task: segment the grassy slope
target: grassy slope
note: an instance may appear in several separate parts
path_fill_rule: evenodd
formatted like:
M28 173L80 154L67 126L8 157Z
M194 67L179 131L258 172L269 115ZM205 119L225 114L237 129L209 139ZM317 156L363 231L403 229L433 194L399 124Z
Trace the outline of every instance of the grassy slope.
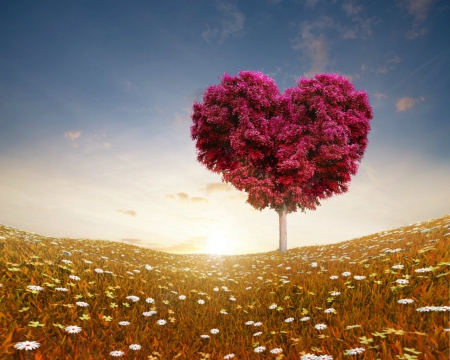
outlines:
M278 358L299 359L306 354L329 355L334 358L383 359L449 359L448 334L444 329L450 327L448 311L421 312L416 309L428 306L449 306L449 300L450 216L390 230L337 244L295 248L282 255L277 252L232 256L182 255L164 253L130 245L100 240L50 238L0 225L0 284L0 358L70 359L111 358L110 351L123 351L125 358L134 359L201 359L221 359L232 352L236 359L253 359ZM13 345L26 340L40 342L40 348L28 351L15 349ZM64 328L70 325L78 325L83 330L76 334L69 334ZM361 355L345 355L349 349L365 348ZM269 350L277 348L284 350L278 357ZM142 348L136 351L129 349L130 344L139 344ZM42 291L30 290L28 285L42 286ZM141 314L152 310L158 312L148 318ZM262 354L253 352L258 346L266 346ZM315 329L316 324L325 324L328 328L321 330ZM247 321L262 322L261 326L247 325ZM402 298L415 301L407 304L398 303ZM158 319L166 319L166 325L157 325ZM88 307L78 306L75 302L86 302ZM408 280L407 284L396 283L398 279ZM118 325L122 321L130 321L128 326ZM136 296L140 299L135 302L127 296ZM210 329L218 329L220 333L212 334ZM150 298L154 299L154 303L145 302ZM76 275L79 280L68 277Z

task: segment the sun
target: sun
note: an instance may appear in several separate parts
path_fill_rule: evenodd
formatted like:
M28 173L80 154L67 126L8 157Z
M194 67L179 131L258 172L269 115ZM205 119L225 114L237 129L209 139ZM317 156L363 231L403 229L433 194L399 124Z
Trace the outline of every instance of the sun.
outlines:
M209 239L207 251L209 254L213 254L220 255L226 250L227 246L227 241L223 234L219 233L215 233L209 237Z

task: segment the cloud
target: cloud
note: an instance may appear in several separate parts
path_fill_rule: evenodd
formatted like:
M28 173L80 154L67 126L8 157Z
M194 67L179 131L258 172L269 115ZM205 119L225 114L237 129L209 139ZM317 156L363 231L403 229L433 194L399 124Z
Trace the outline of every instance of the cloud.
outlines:
M198 203L203 202L208 203L208 202L205 198L199 197L191 197L191 202L194 203Z
M372 26L380 21L375 18L376 17L368 18L364 15L363 7L360 5L356 5L354 1L347 0L343 2L342 7L346 15L352 22L356 23L356 27L350 29L346 26L336 26L344 39L353 39L359 37L363 38L367 35L372 35Z
M185 192L181 192L176 194L182 201L187 201L189 197L188 194L184 193Z
M225 2L218 2L215 7L222 13L223 17L220 21L221 25L221 28L215 28L211 29L208 23L207 26L207 30L202 32L202 36L209 44L212 39L219 37L219 43L221 43L230 36L238 36L242 33L244 26L245 21L245 17L242 12L239 11L236 6Z
M124 211L119 209L119 210L116 211L119 212L129 215L133 217L134 217L138 214L135 211L131 210Z
M282 85L287 86L285 87L292 86L292 82L297 82L300 77L300 75L295 74L287 72L288 71L283 71L281 67L277 66L275 66L276 70L273 72L268 72L267 75L274 79L279 81L276 81L281 91L283 90Z
M423 37L428 34L429 31L428 30L424 28L419 28L418 30L415 26L414 28L408 31L406 35L406 37L410 40L417 38Z
M377 73L385 74L386 73L396 68L396 66L395 65L401 62L401 58L399 56L395 56L391 59L387 60L385 64L374 71Z
M340 35L341 38L348 39L364 38L373 34L371 27L379 21L375 18L368 18L364 16L362 6L356 5L350 1L343 2L343 10L355 25L351 27L345 25L343 26L339 23L335 21L330 17L324 16L320 20L313 22L306 21L301 24L298 36L291 40L291 45L294 50L301 50L306 58L309 58L311 62L311 69L303 75L308 77L312 76L316 73L323 72L331 62L329 58L329 50L332 44L330 40L325 35L325 31L334 30L329 34L332 36Z
M342 26L331 18L326 16L317 21L313 22L306 21L301 24L298 36L291 40L291 45L294 50L301 50L304 56L311 61L311 67L303 76L310 77L317 73L324 72L331 63L329 56L329 50L332 44L323 32L333 30L333 35L337 33L344 39L353 39L359 37L364 38L365 34L372 35L371 24L376 20L364 18L358 14L362 11L360 6L356 6L349 2L345 2L344 11L351 17L352 21L360 23L355 28L350 29L346 26Z
M190 198L188 194L184 192L180 192L176 194L181 202L185 203L189 202L194 204L203 202L205 203L209 203L208 200L202 197L192 197ZM173 195L167 194L169 195L165 195L165 198L168 199L174 200L177 198Z
M357 37L357 29L347 29L343 32L342 33L342 37L345 39L356 39Z
M270 72L266 74L271 77L272 78L273 78L279 74L280 72L281 74L281 67L276 66L276 71L274 72Z
M383 93L376 93L374 94L377 99L386 98L387 98L387 95Z
M354 77L359 78L359 74L355 74L355 75L340 73L340 77L341 76L350 80L350 81L354 81L353 80Z
M328 51L330 46L325 34L315 34L316 30L333 27L333 20L328 17L323 17L321 20L313 23L306 21L301 24L299 35L291 41L293 50L301 50L305 57L309 58L311 62L311 69L303 75L307 77L312 77L316 73L323 72L329 64Z
M234 189L230 184L226 183L207 183L205 186L204 190L207 192L207 195L211 195L210 194L215 192L230 191Z
M398 7L405 10L409 15L414 17L413 28L406 33L406 37L411 40L412 39L423 37L428 33L428 30L419 26L424 22L427 17L431 6L436 0L397 0Z
M355 15L361 12L362 11L362 7L358 5L356 5L351 1L344 1L342 5L342 7L347 15L348 16L350 17Z
M397 112L402 112L407 110L411 108L417 103L420 101L424 101L425 100L424 97L420 97L420 99L417 99L409 97L404 97L397 101L396 106Z
M199 190L205 191L208 196L215 193L227 192L231 192L233 195L225 196L224 198L231 201L241 203L243 204L248 199L248 195L246 192L240 191L228 183L208 183L203 187ZM189 200L189 196L185 193L178 193L178 195L183 202L200 203L200 202L209 203L209 201L203 197L191 197ZM166 198L171 199L175 199L174 195L166 195Z
M414 16L416 22L422 22L427 18L430 7L435 0L402 0L397 2L399 7L405 9L409 15Z
M69 139L73 141L81 136L81 132L79 131L66 131L64 135L65 138L71 138Z
M83 140L81 142L85 150L89 151L93 151L101 149L107 149L111 147L111 144L105 140L106 136L104 133L102 136L96 134L88 133L83 136ZM77 148L79 147L79 144L74 142L74 140L78 139L82 136L80 131L67 131L64 133L64 137L72 141L72 147Z

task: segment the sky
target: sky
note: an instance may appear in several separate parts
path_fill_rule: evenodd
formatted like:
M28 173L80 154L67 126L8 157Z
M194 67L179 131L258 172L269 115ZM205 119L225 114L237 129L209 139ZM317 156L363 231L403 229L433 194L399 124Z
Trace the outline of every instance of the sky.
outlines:
M300 78L311 78L316 73L337 73L350 79L357 90L366 90L373 110L369 143L356 175L352 177L348 192L322 201L315 211L287 214L287 248L332 244L450 214L450 22L450 4L443 0L344 0L249 0L131 1L101 0L49 1L0 1L0 223L45 236L108 240L175 254L210 253L228 255L259 253L277 250L279 242L279 218L275 211L267 208L260 212L247 203L247 194L221 181L221 175L210 172L197 159L195 144L190 135L191 114L194 101L201 102L207 86L219 84L223 74L237 75L240 70L260 71L274 79L281 92L296 85Z

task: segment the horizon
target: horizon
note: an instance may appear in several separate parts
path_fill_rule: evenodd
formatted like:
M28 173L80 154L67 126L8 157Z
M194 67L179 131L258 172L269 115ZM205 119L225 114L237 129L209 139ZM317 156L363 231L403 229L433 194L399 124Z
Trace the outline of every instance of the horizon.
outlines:
M418 226L448 217L450 217L450 214L443 214L442 216L405 225L398 227L394 227L370 234L355 238L345 240L338 242L326 244L314 244L304 245L289 249L287 250L293 250L297 249L300 250L309 247L325 247L331 245L338 245L343 243L352 242L363 238L375 236L384 236L394 231L395 234L400 229L401 229L413 226ZM210 259L207 261L221 259L222 257L245 256L255 256L275 252L281 255L278 248L276 249L262 252L258 252L238 254L205 253L169 253L162 251L127 243L128 242L118 242L121 244L137 247L140 249L148 249L157 252L161 252L168 255L209 255ZM8 229L13 229L25 232L34 236L39 236L55 240L59 240L96 241L116 243L116 241L105 239L72 238L62 237L64 238L56 238L34 233L19 229L0 223L0 225ZM31 242L37 240L33 240L25 239ZM443 236L450 235L449 233ZM2 239L1 235L0 239Z

